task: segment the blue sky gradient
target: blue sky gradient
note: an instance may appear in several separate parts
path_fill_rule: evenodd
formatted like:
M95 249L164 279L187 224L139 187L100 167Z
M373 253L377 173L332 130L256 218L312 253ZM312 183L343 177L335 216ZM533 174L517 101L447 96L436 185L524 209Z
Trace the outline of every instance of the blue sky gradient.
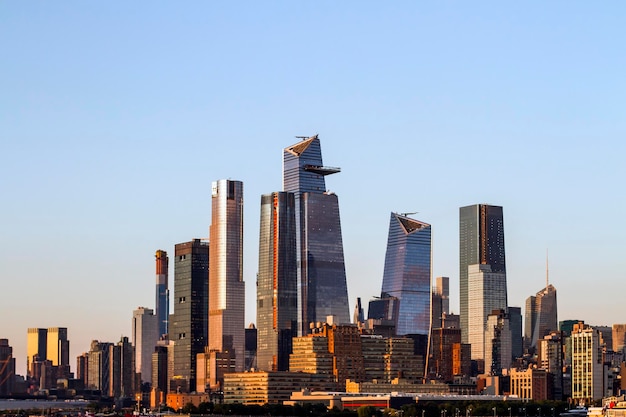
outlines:
M358 296L366 303L381 290L389 212L419 212L415 218L433 225L433 276L450 276L452 310L458 313L458 207L478 202L504 206L509 304L519 306L545 285L546 249L550 254L550 280L558 290L559 319L582 319L591 324L626 323L623 299L625 254L626 56L623 52L625 4L621 2L590 3L581 1L505 3L497 2L259 2L59 2L0 2L0 231L0 337L11 341L20 373L25 373L27 327L69 327L72 366L93 339L115 342L123 335L130 336L132 310L139 306L155 307L154 251L161 248L173 255L174 244L209 235L211 181L227 177L244 181L246 320L254 323L260 195L281 189L282 149L298 141L293 136L319 134L325 163L343 170L327 179L327 187L339 195L351 309Z

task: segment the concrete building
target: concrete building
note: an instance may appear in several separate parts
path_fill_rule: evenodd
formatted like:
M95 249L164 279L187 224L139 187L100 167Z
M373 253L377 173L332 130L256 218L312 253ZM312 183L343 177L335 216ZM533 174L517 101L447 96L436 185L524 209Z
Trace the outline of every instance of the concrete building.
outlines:
M271 372L259 371L257 372L233 373L224 375L224 404L237 403L248 405L279 404L290 399L292 392L299 391L305 388L315 391L328 391L334 389L334 384L327 376L301 372Z
M542 401L554 399L552 393L552 374L543 369L537 369L530 368L523 370L511 369L509 373L510 379L510 394L524 400Z
M571 365L572 385L572 390L571 397L574 401L589 404L594 401L600 399L604 396L604 366L602 354L601 340L601 336L599 331L583 324L575 325L571 335L571 349L572 361Z
M152 354L154 353L155 347L159 339L159 318L154 314L152 309L142 307L138 307L133 313L132 324L132 344L134 352L134 371L137 375L137 382L141 384L143 383L152 384Z

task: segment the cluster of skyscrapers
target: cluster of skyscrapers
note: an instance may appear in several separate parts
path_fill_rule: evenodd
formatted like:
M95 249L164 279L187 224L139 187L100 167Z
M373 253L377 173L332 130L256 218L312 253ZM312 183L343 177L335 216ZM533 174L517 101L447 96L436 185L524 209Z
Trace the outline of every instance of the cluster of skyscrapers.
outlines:
M536 380L543 381L542 399L567 397L589 401L610 392L607 369L623 362L624 330L615 337L613 350L607 348L608 332L577 321L559 325L557 317L556 289L546 280L546 286L526 301L523 333L521 308L508 305L503 207L479 204L459 208L459 265L460 315L450 313L448 277L432 277L431 225L410 217L411 213L391 213L380 296L370 301L366 319L359 298L351 324L350 320L338 196L326 189L325 178L341 169L323 165L319 138L312 135L283 150L283 190L261 196L258 270L256 284L256 328L244 328L245 288L243 277L243 182L232 180L216 180L211 187L212 214L208 240L194 239L174 246L174 297L170 301L168 253L156 251L156 309L140 307L133 312L132 337L113 343L93 341L90 350L78 358L77 377L87 389L97 390L113 397L131 397L161 405L169 393L234 393L233 384L243 384L257 372L273 373L302 372L323 377L302 383L338 389L374 381L406 381L411 386L434 380L463 392L486 390L506 391L527 399L540 394L528 388ZM67 328L28 329L28 376L42 386L54 386L53 380L70 378ZM0 395L4 382L3 352L11 348L0 340ZM600 364L596 373L577 372ZM604 342L605 357L597 357ZM595 357L585 350L596 348Z

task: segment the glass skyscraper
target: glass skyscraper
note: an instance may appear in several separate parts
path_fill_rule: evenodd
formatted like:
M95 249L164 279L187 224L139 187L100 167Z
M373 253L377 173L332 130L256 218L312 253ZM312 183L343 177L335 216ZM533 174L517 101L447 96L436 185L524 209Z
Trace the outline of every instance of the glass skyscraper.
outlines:
M226 180L220 180L212 183L212 222L210 228L209 306L209 324L208 347L210 351L234 354L236 372L242 372L244 367L245 299L245 284L243 280L243 185L242 181ZM212 380L212 385L217 383Z
M261 197L261 216L259 250L259 267L257 279L257 367L264 371L289 371L289 355L292 351L292 338L297 336L298 302L296 256L295 197L293 193L275 192Z
M325 176L339 172L339 168L323 166L320 142L316 134L284 149L283 156L283 191L293 193L295 206L297 281L298 305L298 335L307 334L310 322L325 322L328 316L333 316L336 323L349 323L350 319L338 199L336 195L326 190Z
M533 352L536 350L539 341L545 336L558 329L557 306L557 293L554 285L548 284L546 287L527 299L525 311L526 315L525 328L525 337L526 347Z
M184 392L188 392L196 387L196 355L203 352L208 340L208 280L209 258L209 243L198 238L191 241L175 245L174 279L175 283L174 290L175 299L174 306L174 312L170 318L170 338L174 343L174 362L172 379L170 381L170 390Z
M416 334L428 335L430 330L431 308L431 226L427 224L396 213L391 213L382 287L382 293L399 299L399 306L396 321L396 335Z
M155 312L158 322L158 337L165 336L168 332L169 300L168 277L168 271L169 259L166 251L161 250L157 250L155 255L156 263L156 297Z
M459 273L460 283L460 323L462 331L462 343L469 343L469 328L468 271L468 267L475 264L490 265L492 273L506 273L503 216L502 207L483 204L477 204L460 208L460 237L459 241L460 269Z

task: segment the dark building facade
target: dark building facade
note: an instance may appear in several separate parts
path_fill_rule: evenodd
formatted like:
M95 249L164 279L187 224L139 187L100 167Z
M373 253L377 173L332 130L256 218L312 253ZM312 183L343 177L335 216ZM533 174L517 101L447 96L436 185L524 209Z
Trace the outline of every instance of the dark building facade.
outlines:
M298 305L296 249L295 193L275 192L261 197L261 217L259 251L259 267L257 279L257 367L264 371L285 371L289 369L289 355L292 351L292 338L298 335Z
M300 335L308 333L310 322L325 322L328 316L334 316L337 323L349 323L350 319L338 199L337 195L326 190L325 176L339 172L339 168L323 166L320 142L316 134L284 149L283 156L283 191L294 194L296 237L297 283L298 299L298 331Z
M460 208L460 229L459 243L460 269L459 273L460 281L460 321L462 332L462 343L469 343L468 323L469 311L468 288L468 267L475 264L490 265L492 273L506 273L503 215L503 207L484 204L477 204Z
M203 353L208 341L208 284L209 250L208 242L197 239L191 241L175 245L175 295L174 312L170 318L170 338L174 343L174 367L170 382L170 390L184 392L195 389L196 385L196 354Z
M398 313L396 317L396 335L418 334L429 335L431 316L431 226L427 224L396 213L391 213L382 287L382 293L398 298L399 306Z
M14 389L15 371L15 357L13 359L12 348L9 344L8 339L0 339L0 396L6 396L12 394Z

